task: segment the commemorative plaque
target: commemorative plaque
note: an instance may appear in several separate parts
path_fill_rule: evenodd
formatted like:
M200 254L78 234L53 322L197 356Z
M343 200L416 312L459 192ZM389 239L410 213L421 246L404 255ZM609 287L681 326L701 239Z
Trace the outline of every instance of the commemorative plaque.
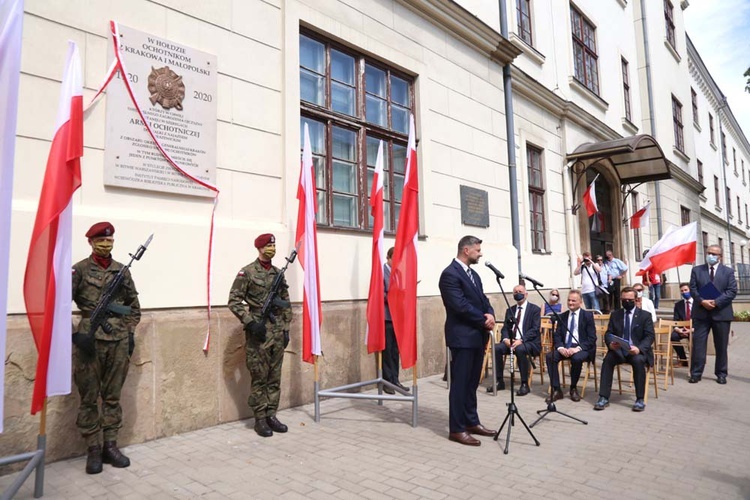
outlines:
M107 87L105 157L104 180L105 185L199 196L214 196L214 192L189 179L171 166L158 149L138 114L122 78L127 78L137 103L162 147L181 168L194 177L212 185L216 182L217 84L217 60L215 56L120 25L120 53L128 75L117 74ZM115 60L114 49L110 43L109 60Z
M463 225L467 225L481 227L489 227L488 191L473 188L468 186L460 185L461 217Z

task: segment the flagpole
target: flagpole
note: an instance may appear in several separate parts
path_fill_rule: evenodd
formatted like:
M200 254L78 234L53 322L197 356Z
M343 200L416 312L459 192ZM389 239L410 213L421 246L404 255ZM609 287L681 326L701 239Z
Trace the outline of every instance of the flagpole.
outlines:
M320 422L320 404L319 391L320 387L319 382L318 355L313 355L314 375L314 406L315 422L318 423Z

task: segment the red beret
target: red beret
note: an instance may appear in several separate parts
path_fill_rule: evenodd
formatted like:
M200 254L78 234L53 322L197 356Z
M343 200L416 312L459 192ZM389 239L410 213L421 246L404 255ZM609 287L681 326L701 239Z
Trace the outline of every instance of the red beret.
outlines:
M108 222L100 222L91 226L91 227L85 235L89 239L112 236L114 234L115 230L112 224Z
M269 233L264 233L266 234L262 234L256 238L254 244L257 249L262 248L269 244L275 244L275 238L273 234Z

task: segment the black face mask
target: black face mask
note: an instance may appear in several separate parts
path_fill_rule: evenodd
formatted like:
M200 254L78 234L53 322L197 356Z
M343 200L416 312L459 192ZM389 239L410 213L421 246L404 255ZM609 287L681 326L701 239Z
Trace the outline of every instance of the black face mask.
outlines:
M521 293L514 293L513 297L516 302L520 302L521 301L525 298L525 294Z
M625 310L630 311L634 309L635 307L635 300L631 299L622 299L621 302L622 306Z

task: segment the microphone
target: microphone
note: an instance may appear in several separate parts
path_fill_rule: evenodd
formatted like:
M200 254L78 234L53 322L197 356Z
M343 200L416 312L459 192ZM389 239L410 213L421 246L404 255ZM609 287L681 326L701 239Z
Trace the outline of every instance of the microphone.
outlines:
M544 288L544 285L538 281L531 277L523 273L519 275L521 279L522 279L530 281L535 287L539 287Z
M498 278L503 279L505 278L504 274L495 267L494 266L490 261L485 261L485 266L486 266L491 269Z

